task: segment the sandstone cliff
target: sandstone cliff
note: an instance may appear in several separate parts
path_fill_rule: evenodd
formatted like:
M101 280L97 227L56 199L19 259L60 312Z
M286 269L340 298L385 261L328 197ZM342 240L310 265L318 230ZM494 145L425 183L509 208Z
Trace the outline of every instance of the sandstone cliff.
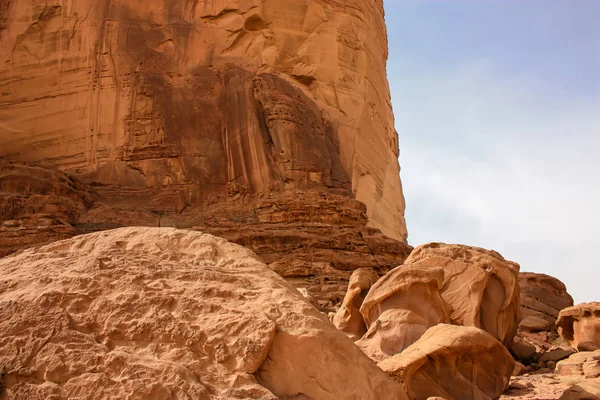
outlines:
M357 266L396 267L408 254L402 189L399 177L398 148L385 69L387 46L382 0L306 0L221 0L217 1L99 0L63 1L12 0L1 2L0 19L0 159L61 172L91 188L95 202L86 204L68 224L78 233L129 225L196 227L242 243L294 275L310 267L352 270ZM16 238L14 221L2 234ZM13 188L2 196L27 197ZM14 250L14 241L8 246L1 242L4 253ZM31 217L22 211L18 226Z

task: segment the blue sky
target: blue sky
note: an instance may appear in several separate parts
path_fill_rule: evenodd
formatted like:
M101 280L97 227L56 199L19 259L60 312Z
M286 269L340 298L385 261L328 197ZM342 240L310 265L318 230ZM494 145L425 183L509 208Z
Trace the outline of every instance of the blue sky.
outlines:
M406 200L409 241L413 246L432 241L469 244L497 250L507 258L520 263L522 271L543 272L561 279L577 302L600 300L600 224L600 41L600 0L386 0L385 4L390 49L388 71L397 128L400 139L400 161Z

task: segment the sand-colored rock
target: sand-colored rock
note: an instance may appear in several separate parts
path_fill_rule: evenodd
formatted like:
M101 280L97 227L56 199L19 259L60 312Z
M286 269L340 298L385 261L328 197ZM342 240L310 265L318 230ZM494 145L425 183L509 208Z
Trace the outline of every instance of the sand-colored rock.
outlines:
M559 362L556 367L557 372L561 375L581 375L587 378L595 378L600 377L600 350L592 352L581 352L573 354L570 357Z
M0 259L0 363L3 367L1 386L7 399L85 398L90 399L128 398L133 399L195 398L202 399L264 399L291 398L334 399L406 399L400 387L383 373L342 333L338 331L292 287L269 269L249 250L207 234L168 228L124 228L76 237Z
M81 0L76 2L15 0L1 2L0 16L0 159L28 164L39 163L53 173L63 173L93 187L97 201L65 226L57 223L55 238L122 226L152 226L192 228L211 233L251 248L275 269L312 293L325 310L343 299L353 269L376 267L380 275L401 264L412 248L406 245L403 193L399 177L398 148L386 75L387 43L382 1L264 0L228 0L173 2L154 0ZM37 234L34 216L25 229L5 241L0 236L0 253L35 244L48 229Z
M521 321L518 328L523 331L549 331L555 329L554 323L558 317L560 310L568 307L573 306L573 299L569 294L564 284L559 280L553 277L543 274L524 272L519 273L519 279L521 306Z
M420 265L444 269L444 282L442 290L442 297L452 307L451 322L458 325L478 327L488 332L509 348L516 333L519 320L518 316L520 305L518 280L519 264L506 260L497 252L475 247L460 245L452 245L441 243L431 243L415 248L405 262L407 264L420 262Z
M361 268L354 271L350 279L347 292L339 309L333 317L332 322L339 330L347 334L353 340L358 340L366 333L367 328L362 315L360 312L360 308L372 285L377 281L379 277L373 270Z
M600 378L591 380L590 380L574 385L570 388L565 391L559 400L600 400Z
M556 325L558 326L560 335L566 340L575 348L583 347L587 350L600 349L600 302L593 302L589 303L584 303L561 310Z
M356 344L370 357L376 361L380 361L399 353L421 338L429 328L441 323L449 323L450 307L442 298L440 290L444 281L444 271L440 268L432 268L415 263L401 266L391 271L373 285L367 295L360 309L361 313L368 328L366 333Z
M429 329L421 338L402 353L382 361L378 365L398 382L408 392L411 399L419 400L437 396L452 400L462 400L466 399L479 400L497 399L508 386L514 366L514 360L506 348L488 333L478 328L441 324Z

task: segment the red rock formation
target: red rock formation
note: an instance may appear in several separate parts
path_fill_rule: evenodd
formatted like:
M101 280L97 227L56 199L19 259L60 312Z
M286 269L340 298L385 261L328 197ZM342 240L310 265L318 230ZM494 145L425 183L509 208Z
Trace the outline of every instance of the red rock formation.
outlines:
M419 400L438 396L448 400L462 400L466 399L481 400L498 399L509 383L515 362L506 348L489 334L478 328L440 324L431 328L416 342L401 353L378 363L378 365L392 377L408 392L410 399Z
M476 247L438 243L431 243L417 247L406 260L406 264L417 263L421 266L428 266L432 268L442 268L444 272L444 280L441 292L443 298L452 308L450 319L453 324L465 326L474 326L485 330L509 348L517 331L520 302L518 281L519 265L513 262L505 260L499 253Z
M519 325L519 330L528 332L551 331L555 331L556 329L554 324L561 310L568 307L573 306L573 300L567 291L565 285L559 280L553 277L543 274L521 272L519 275L519 283L521 294L521 321Z
M558 326L560 335L574 347L582 351L596 350L600 349L600 302L591 302L589 303L584 303L571 307L566 308L560 311L556 324Z
M32 249L0 259L0 395L3 399L36 400L76 398L95 399L144 399L188 398L212 400L225 399L254 399L307 398L324 400L355 399L373 400L388 399L407 400L406 394L352 343L285 281L270 270L249 250L210 235L168 228L124 228L81 236Z
M279 270L322 293L339 292L336 296L324 296L322 302L339 299L352 269L374 266L384 272L398 265L408 254L402 190L399 178L398 149L385 70L387 47L381 0L358 1L318 0L256 0L169 2L154 0L84 0L76 2L13 0L0 6L0 158L25 164L35 162L53 171L60 171L92 187L98 199L64 229L85 232L126 225L167 226L204 229L249 246ZM15 243L0 242L4 253L15 248ZM38 241L29 237L23 230L23 245ZM332 283L323 289L323 277L329 277Z

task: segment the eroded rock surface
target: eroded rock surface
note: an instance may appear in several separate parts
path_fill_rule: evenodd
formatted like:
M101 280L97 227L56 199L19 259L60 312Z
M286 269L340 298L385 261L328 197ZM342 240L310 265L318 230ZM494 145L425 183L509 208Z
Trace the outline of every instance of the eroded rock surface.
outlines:
M53 173L62 172L93 188L97 199L86 211L56 230L55 238L122 226L167 226L211 232L250 247L276 270L310 290L325 309L342 300L351 272L358 267L376 267L383 274L401 263L411 250L407 245L403 194L399 178L398 147L386 74L387 43L382 1L255 0L167 2L155 0L82 0L78 2L14 0L1 2L0 17L0 159L26 164L39 163ZM40 235L30 228L19 231L23 248L38 241ZM15 250L15 238L0 241L1 253ZM26 218L20 218L29 227L37 225Z
M367 327L360 311L360 308L371 287L380 278L373 270L361 268L355 271L351 276L347 292L339 309L335 314L332 319L333 324L341 331L347 334L351 339L356 340L360 339L367 331Z
M380 361L399 353L418 340L431 327L441 323L449 323L450 307L443 299L440 293L444 280L444 271L440 268L432 268L415 263L401 266L388 273L373 285L361 306L360 311L368 328L366 333L356 344L371 358L376 361Z
M524 272L519 274L519 283L521 295L521 321L518 328L523 331L550 331L555 330L555 322L561 310L568 307L573 306L573 299L569 294L564 284L559 280L553 277L543 274Z
M559 332L564 339L568 341L573 347L584 351L600 349L600 302L593 302L589 303L584 303L561 310L556 324L559 328Z
M579 375L584 376L587 378L595 378L600 377L600 350L592 352L581 352L573 354L568 358L557 363L556 371L561 375Z
M438 396L450 400L461 400L465 399L482 400L497 399L508 386L514 365L514 360L506 348L488 333L478 328L441 324L429 329L421 338L401 353L382 361L378 365L398 382L408 392L411 399L418 400Z
M1 386L7 399L90 398L98 399L119 398L141 399L190 398L206 399L291 398L336 399L406 399L399 386L378 369L344 334L338 331L292 287L269 269L249 250L210 235L168 228L125 228L76 237L0 259L0 363L3 367Z
M488 332L508 347L510 346L517 330L520 304L518 283L519 265L513 262L505 260L501 255L496 252L476 247L438 243L432 243L415 248L405 262L406 264L417 263L434 268L442 268L444 272L444 281L442 289L442 297L452 308L450 319L452 323L457 325L478 327Z

